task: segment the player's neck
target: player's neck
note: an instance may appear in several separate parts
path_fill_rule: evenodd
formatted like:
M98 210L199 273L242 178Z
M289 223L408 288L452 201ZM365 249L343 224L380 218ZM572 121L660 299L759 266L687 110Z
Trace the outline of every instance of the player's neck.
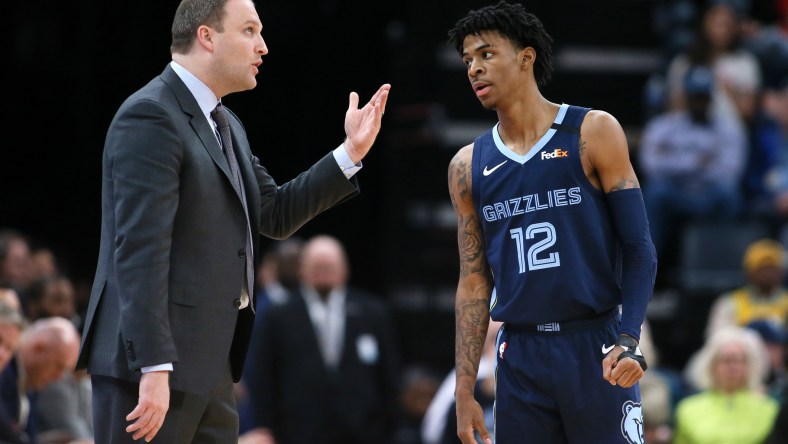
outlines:
M533 100L523 100L515 102L506 107L499 108L497 112L499 121L498 131L504 143L512 150L521 154L526 151L542 137L552 124L559 110L560 106L547 100L540 95Z

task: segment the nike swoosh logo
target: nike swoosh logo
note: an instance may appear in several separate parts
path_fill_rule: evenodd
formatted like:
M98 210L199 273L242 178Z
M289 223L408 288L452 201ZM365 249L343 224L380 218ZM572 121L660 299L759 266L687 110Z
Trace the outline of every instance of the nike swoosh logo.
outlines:
M604 347L606 346L603 344L602 349L602 353L606 355L607 354L615 347L615 344L608 347Z
M487 166L484 167L483 174L484 176L488 176L492 173L497 169L507 162L509 160L506 160L488 170Z

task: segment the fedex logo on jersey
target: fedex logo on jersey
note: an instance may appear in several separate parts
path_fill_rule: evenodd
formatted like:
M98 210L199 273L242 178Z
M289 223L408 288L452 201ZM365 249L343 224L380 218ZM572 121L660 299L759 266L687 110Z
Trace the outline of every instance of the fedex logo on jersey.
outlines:
M563 150L557 147L554 151L550 152L541 152L541 160L568 157L568 152L567 150Z

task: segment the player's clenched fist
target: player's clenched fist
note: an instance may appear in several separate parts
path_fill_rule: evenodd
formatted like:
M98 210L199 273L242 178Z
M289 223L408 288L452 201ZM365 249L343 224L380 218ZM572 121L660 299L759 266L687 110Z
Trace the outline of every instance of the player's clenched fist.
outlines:
M615 346L606 356L603 361L603 378L613 385L618 385L625 388L630 387L640 380L647 368L647 364L638 346L638 342L633 338L626 335L620 335Z

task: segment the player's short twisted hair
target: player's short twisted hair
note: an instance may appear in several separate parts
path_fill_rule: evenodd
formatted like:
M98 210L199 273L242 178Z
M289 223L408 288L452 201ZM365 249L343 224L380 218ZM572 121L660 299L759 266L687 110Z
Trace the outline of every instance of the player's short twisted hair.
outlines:
M448 43L461 53L463 49L463 41L467 35L477 35L484 31L496 31L509 40L519 50L531 46L536 52L536 60L534 66L534 76L538 85L544 85L549 81L553 69L552 38L546 31L542 23L535 15L528 13L522 5L507 2L503 0L496 4L469 11L464 17L460 19L448 33Z

